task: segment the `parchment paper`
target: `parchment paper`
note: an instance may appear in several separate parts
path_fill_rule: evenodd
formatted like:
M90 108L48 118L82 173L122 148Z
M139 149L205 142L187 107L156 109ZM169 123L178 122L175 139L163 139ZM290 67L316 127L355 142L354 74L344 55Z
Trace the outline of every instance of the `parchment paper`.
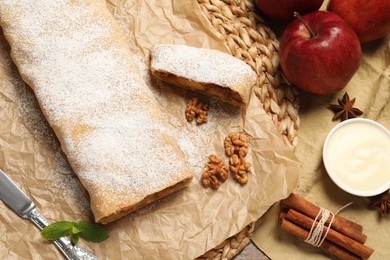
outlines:
M301 103L300 112L301 123L299 133L299 142L296 149L296 153L302 165L300 177L299 186L294 192L314 203L335 212L340 208L350 202L354 203L342 211L340 215L360 224L364 227L363 231L368 237L366 244L376 250L369 259L390 259L390 250L389 246L390 236L390 215L380 218L378 209L373 210L368 207L369 199L351 195L338 188L326 173L322 160L322 147L327 135L333 127L341 121L332 121L333 112L327 109L327 105L337 103L337 98L341 98L346 91L352 99L356 97L355 106L365 112L362 117L376 120L390 130L390 36L382 40L363 45L363 59L362 64L358 71L345 89L334 95L319 96L300 92ZM300 259L326 259L330 257L320 250L311 246L283 231L277 225L277 218L280 208L276 205L264 217L264 221L260 229L256 231L253 240L271 259L282 259L288 256L291 260Z
M154 92L166 114L167 120L178 129L175 134L195 175L193 182L189 187L106 226L110 234L110 239L97 245L80 240L80 245L103 259L192 259L215 247L227 238L237 233L248 224L256 220L275 202L287 196L297 185L299 164L291 148L286 145L256 96L252 95L247 113L206 97L199 97L210 102L209 123L199 126L186 122L184 115L186 99L196 94L164 85L149 78L148 67L148 50L154 43L179 43L199 47L212 48L227 52L224 42L215 36L213 27L209 25L195 1L189 0L156 1L138 0L134 1L108 1L108 7L122 27L129 41L129 47L133 50L144 77ZM0 165L36 203L38 209L51 221L69 220L74 221L93 219L89 206L88 196L69 166L52 131L44 119L29 88L21 80L9 56L9 47L1 33L0 42L0 115L2 120L0 126ZM223 152L223 139L230 132L244 129L251 138L249 160L253 165L248 185L240 186L231 178L216 191L205 189L199 183L200 175L209 154L214 153L227 160ZM41 238L38 229L26 220L20 218L0 202L0 259L61 259L61 255L53 245Z

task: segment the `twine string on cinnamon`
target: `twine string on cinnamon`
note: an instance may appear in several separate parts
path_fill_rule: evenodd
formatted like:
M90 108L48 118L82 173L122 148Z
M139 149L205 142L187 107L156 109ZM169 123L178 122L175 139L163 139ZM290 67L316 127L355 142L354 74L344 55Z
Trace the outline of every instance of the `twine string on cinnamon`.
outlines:
M334 219L334 213L328 210L321 207L309 232L308 236L305 240L305 242L317 247L320 247L325 239L327 235L332 223ZM333 219L331 219L327 230L325 234L326 235L322 235L324 228L326 222L331 215ZM316 224L319 217L320 215L321 217L320 221L319 219L317 226Z
M305 240L305 242L317 247L320 247L327 236L336 215L344 209L352 204L354 202L349 202L349 203L340 208L336 213L334 213L328 210L321 207L319 210L317 215L314 221L307 237ZM329 220L328 228L323 236L324 227L330 216L331 218L330 222Z

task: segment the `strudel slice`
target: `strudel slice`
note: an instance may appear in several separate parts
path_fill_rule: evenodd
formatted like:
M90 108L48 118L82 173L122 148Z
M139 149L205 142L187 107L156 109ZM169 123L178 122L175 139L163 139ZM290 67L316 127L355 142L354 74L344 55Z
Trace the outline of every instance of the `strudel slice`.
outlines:
M223 52L215 50L181 45L164 44L154 45L151 51L151 70L153 75L161 80L175 85L181 87L208 94L236 106L245 106L248 104L252 88L256 81L257 77L252 68L243 61Z
M90 195L91 206L96 222L108 223L155 200L178 190L189 184L193 176L186 163L182 152L170 133L170 128L164 121L156 100L148 87L142 79L124 38L117 24L106 8L106 1L100 0L0 0L0 10L1 24L5 35L10 44L12 57L23 79L33 90L47 120L54 130L73 169Z

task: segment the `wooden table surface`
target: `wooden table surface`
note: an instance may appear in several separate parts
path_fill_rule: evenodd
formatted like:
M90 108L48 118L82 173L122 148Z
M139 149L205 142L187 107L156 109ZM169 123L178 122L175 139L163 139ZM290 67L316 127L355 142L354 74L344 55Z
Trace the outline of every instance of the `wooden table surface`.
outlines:
M252 241L233 259L236 260L269 260L269 258L255 245Z

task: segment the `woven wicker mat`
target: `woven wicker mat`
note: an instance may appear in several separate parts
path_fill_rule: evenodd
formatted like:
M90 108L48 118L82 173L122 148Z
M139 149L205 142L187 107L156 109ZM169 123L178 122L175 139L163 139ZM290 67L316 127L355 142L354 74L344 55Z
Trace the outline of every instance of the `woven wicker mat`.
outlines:
M279 43L273 31L266 25L264 20L259 16L254 5L254 0L197 0L203 12L211 23L216 29L219 36L224 39L231 52L232 55L245 61L254 69L258 76L254 91L263 104L265 110L271 117L287 144L295 147L297 143L297 136L299 125L299 118L298 114L299 104L299 93L297 89L286 84L283 80L280 70L278 53ZM253 233L261 223L261 218L250 224L237 234L229 238L215 248L207 252L197 259L232 259L249 243Z

